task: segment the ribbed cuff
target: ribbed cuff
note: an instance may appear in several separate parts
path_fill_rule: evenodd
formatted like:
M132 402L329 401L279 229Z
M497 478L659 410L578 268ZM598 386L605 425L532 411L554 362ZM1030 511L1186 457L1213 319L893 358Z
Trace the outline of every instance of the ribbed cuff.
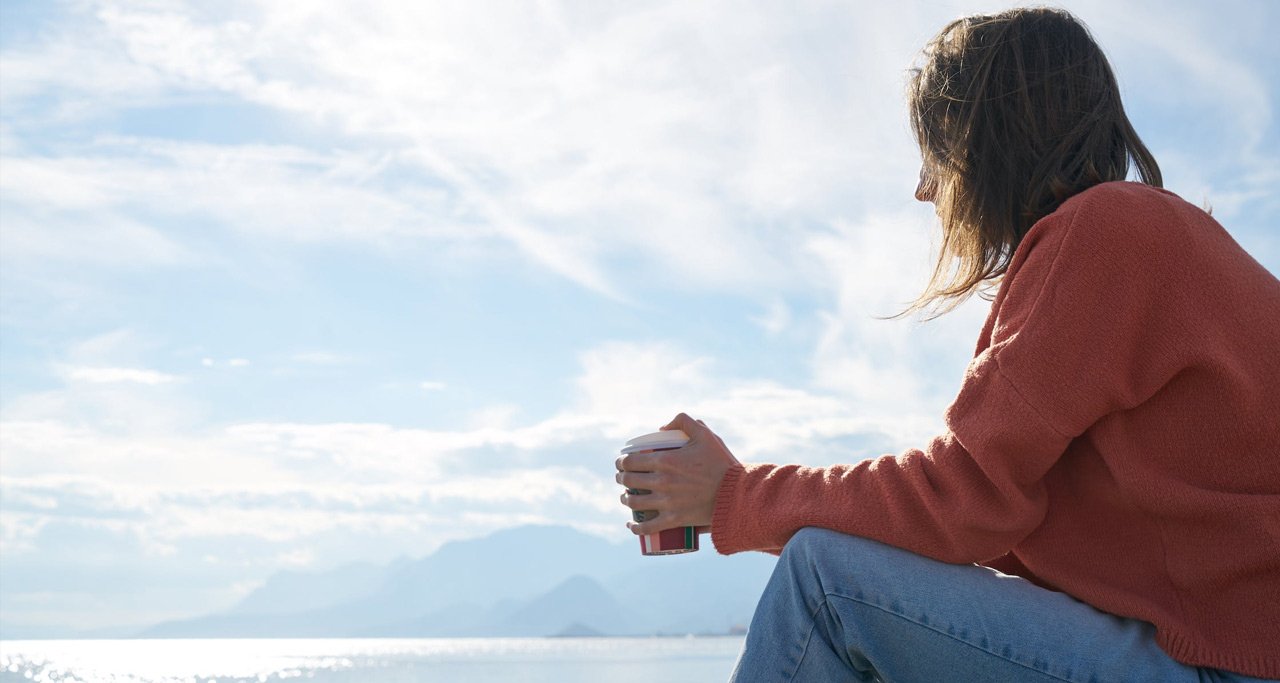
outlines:
M746 468L740 463L734 463L725 473L717 490L713 515L711 533L712 541L718 553L728 555L745 550L741 545L735 546L735 538L739 536L738 529L739 516L733 513L734 500L738 483Z

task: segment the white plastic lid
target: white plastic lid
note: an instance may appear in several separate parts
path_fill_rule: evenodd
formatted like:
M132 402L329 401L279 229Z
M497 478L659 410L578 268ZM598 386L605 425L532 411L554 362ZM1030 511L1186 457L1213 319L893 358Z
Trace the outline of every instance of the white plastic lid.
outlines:
M682 430L665 430L651 433L636 437L626 442L625 446L621 451L622 455L640 451L679 448L688 442L689 438Z

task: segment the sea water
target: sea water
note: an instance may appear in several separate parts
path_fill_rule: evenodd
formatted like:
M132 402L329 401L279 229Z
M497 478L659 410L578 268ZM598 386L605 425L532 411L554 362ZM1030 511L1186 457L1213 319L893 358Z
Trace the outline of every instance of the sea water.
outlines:
M79 683L263 683L283 681L314 681L326 683L404 683L465 682L598 683L704 682L727 679L742 645L742 637L669 638L515 638L405 639L256 639L0 641L0 682Z

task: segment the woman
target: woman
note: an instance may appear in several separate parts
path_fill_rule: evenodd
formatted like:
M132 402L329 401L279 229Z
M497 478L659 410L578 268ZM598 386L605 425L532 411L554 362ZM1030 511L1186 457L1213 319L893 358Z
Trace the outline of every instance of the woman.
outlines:
M846 466L742 465L706 426L682 414L667 426L692 436L683 450L619 458L617 482L653 493L621 496L624 506L660 512L654 520L629 526L639 535L684 525L708 526L720 553L761 550L782 555L751 624L735 680L1034 681L1238 681L1280 677L1280 282L1240 248L1211 216L1162 189L1159 168L1126 119L1111 68L1086 29L1065 11L1022 9L953 21L926 48L924 66L912 74L909 109L924 159L917 198L935 203L944 231L943 249L929 287L913 308L940 314L989 284L999 286L959 394L946 414L947 431L923 448ZM1142 182L1124 182L1132 165Z

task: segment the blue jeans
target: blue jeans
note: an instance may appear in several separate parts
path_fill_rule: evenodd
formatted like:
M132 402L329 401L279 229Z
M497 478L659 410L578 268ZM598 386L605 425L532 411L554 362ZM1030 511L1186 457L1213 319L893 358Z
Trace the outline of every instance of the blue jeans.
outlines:
M876 542L823 529L807 528L798 532L785 548L753 618L732 681L882 681L886 683L979 682L1167 683L1238 682L1261 680L1217 670L1193 668L1174 661L1156 645L1154 628L1148 623L1106 614L1068 596L980 566L946 564Z

